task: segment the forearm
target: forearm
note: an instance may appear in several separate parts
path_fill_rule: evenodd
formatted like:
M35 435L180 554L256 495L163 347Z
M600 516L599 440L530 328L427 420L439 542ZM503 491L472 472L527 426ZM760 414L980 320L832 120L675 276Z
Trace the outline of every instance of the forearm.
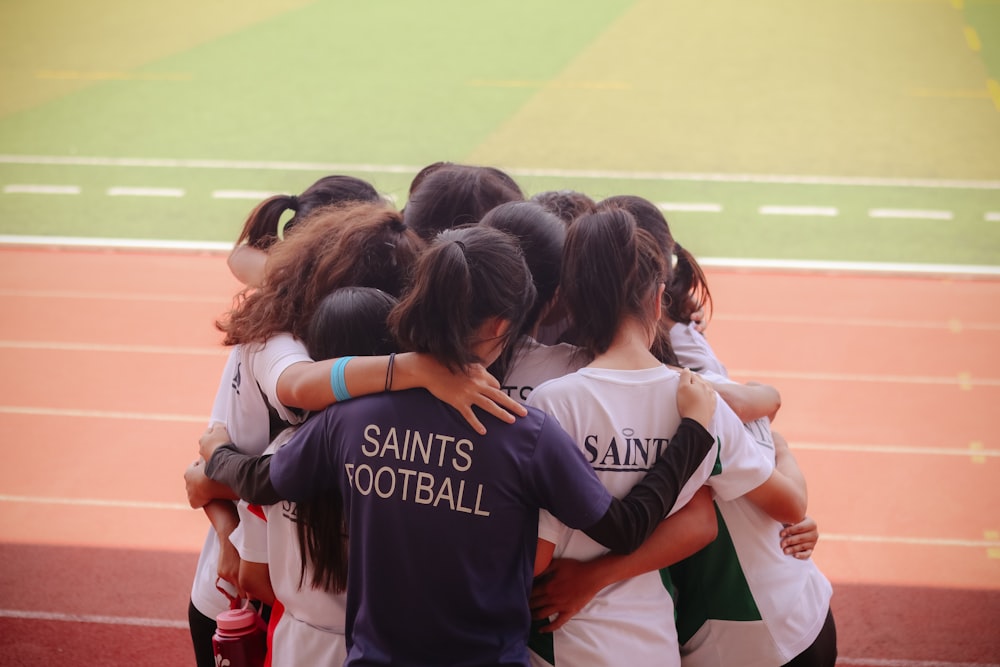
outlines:
M696 553L717 538L718 526L710 490L703 486L690 502L678 511L659 523L646 541L633 553L626 555L609 554L590 563L594 569L593 575L600 583L601 588L623 580L668 567Z
M807 486L805 478L786 440L780 433L772 432L772 436L775 443L776 469L788 479L791 488L801 506L801 516L799 520L805 518L808 503Z
M363 356L351 358L343 368L345 386L350 398L382 392L389 389L398 390L426 386L426 369L416 352L396 354L390 370L390 356ZM309 363L295 363L282 373L277 384L277 395L282 404L312 411L324 409L337 401L332 387L331 374L337 358Z
M206 475L212 479L226 485L247 502L260 505L272 505L283 499L275 489L270 480L270 455L260 456L252 456L241 453L231 444L219 446L214 452L206 467Z
M701 464L715 442L713 436L697 421L685 418L671 442L649 472L620 500L613 498L610 506L604 516L594 525L583 531L590 537L615 553L630 553L636 550L658 525L675 503L684 485Z
M741 422L745 423L765 417L773 420L781 404L780 394L773 386L759 384L747 384L725 383L712 384L718 393L729 406L737 415Z
M219 499L211 501L202 507L204 511L220 539L227 540L229 536L239 523L239 516L236 506L232 501Z

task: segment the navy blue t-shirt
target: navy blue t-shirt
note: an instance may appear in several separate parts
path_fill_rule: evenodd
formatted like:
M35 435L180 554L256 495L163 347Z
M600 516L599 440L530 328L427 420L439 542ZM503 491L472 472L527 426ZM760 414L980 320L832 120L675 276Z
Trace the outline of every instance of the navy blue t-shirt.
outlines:
M612 500L573 441L550 416L534 409L511 425L486 416L487 435L479 436L457 412L422 389L353 399L312 416L271 460L270 477L276 491L291 501L305 500L336 486L344 497L349 536L347 611L348 665L528 665L526 642L530 624L529 598L537 539L538 509L543 507L571 528L588 528L606 513Z

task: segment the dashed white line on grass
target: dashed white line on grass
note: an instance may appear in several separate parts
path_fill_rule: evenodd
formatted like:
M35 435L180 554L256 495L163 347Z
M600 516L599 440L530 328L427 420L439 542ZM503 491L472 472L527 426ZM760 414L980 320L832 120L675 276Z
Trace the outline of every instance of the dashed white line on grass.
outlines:
M762 215L812 216L829 217L838 217L839 211L836 207L820 206L792 206L769 205L761 206L757 211Z
M4 193L11 194L39 194L62 195L79 195L82 189L76 185L10 184L3 187Z
M713 203L694 203L672 202L658 202L657 207L664 211L673 212L671 211L694 212L721 212L723 209L722 205Z
M1000 212L987 212L984 217L986 221L995 222L1000 222Z
M185 196L185 190L177 188L137 187L114 186L108 189L107 196L126 196L149 197L166 197L179 198Z
M951 220L955 217L952 211L942 210L908 209L870 209L868 213L869 217L887 219L917 219L940 220Z
M225 199L256 200L260 201L282 193L267 191L241 190L214 190L211 195L213 199Z

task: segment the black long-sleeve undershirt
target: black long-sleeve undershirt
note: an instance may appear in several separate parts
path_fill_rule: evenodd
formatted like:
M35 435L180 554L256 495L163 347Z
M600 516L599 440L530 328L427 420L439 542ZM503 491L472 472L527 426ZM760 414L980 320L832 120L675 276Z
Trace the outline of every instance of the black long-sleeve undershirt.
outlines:
M715 442L713 436L697 421L685 418L667 447L647 474L621 499L612 498L609 508L595 524L583 530L589 537L616 553L630 553L640 546L674 505L684 485L701 464ZM243 499L255 504L264 505L275 504L283 499L270 481L270 455L252 456L241 453L231 443L217 448L206 467L206 474L212 479L227 485Z

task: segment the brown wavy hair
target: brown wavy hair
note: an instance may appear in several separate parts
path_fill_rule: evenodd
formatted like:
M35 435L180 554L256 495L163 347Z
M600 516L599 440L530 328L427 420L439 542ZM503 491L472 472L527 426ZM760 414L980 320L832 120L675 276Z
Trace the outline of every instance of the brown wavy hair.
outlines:
M394 296L399 296L407 284L411 270L424 247L423 241L404 224L399 213L381 203L353 203L319 209L298 225L294 234L272 246L268 257L264 284L256 289L248 288L238 295L235 307L215 325L225 334L224 345L233 345L265 341L275 333L286 332L305 340L317 304L334 289L350 286L374 287Z

